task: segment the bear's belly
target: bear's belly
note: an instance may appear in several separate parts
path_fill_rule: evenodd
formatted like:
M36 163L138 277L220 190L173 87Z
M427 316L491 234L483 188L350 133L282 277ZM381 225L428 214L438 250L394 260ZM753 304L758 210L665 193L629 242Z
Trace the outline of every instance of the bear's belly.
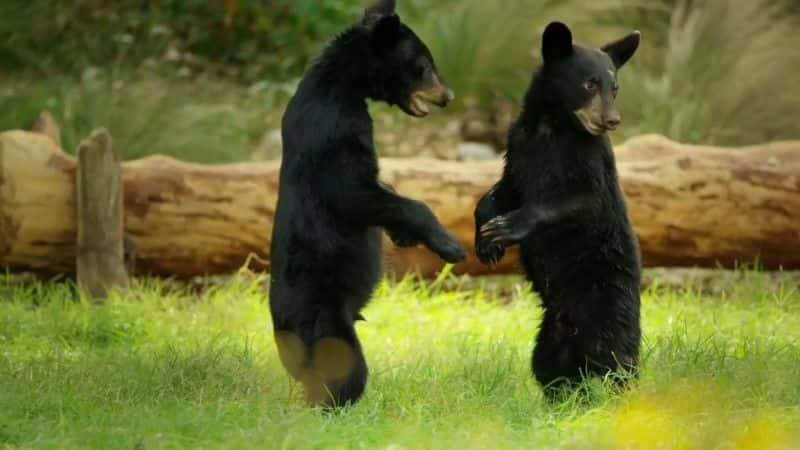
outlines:
M573 285L581 283L596 284L603 284L625 279L624 283L638 283L639 273L639 261L635 239L623 228L598 231L583 227L574 227L567 229L553 229L529 236L520 244L520 258L528 278L537 292L544 297Z

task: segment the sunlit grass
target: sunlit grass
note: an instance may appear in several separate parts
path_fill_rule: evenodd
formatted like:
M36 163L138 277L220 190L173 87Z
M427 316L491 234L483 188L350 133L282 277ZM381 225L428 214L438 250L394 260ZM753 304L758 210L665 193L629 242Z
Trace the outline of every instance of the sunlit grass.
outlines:
M645 338L642 377L634 389L621 395L597 379L584 384L576 394L556 403L548 403L529 374L529 358L540 313L535 298L524 289L511 290L513 298L495 298L495 291L449 290L448 284L420 282L411 278L381 284L359 327L371 372L368 392L361 403L340 413L326 414L304 408L302 392L283 373L272 342L263 278L242 275L200 294L168 288L162 281L138 281L136 289L99 307L75 300L70 285L0 283L0 448L353 448L438 449L442 448L689 449L800 449L800 337L800 292L792 283L766 290L766 278L753 273L721 297L708 297L694 290L650 289L644 296L643 320Z

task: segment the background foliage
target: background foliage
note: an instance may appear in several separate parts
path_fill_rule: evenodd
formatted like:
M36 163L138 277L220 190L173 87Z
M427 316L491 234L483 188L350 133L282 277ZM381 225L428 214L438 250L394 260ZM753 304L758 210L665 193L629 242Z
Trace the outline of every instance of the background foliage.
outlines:
M244 82L255 82L268 73L269 77L290 78L300 73L321 42L359 14L359 1L276 0L268 1L218 0L132 0L110 3L103 0L7 0L0 7L0 64L7 69L22 66L33 66L45 72L55 70L79 75L86 66L106 66L124 54L132 66L171 52L172 62L186 65L199 72L209 72L238 79Z
M361 0L129 0L121 3L98 0L3 0L0 9L0 129L21 127L45 107L53 111L63 128L67 150L94 127L108 126L129 158L159 151L202 162L239 160L250 157L268 129L276 128L282 108L305 68L327 39L359 18L364 4ZM790 78L800 67L800 2L793 0L651 0L647 1L507 0L499 3L476 0L400 0L400 13L431 47L440 68L461 99L448 113L457 119L467 98L489 107L497 98L518 102L537 63L540 32L551 19L565 20L573 27L578 41L599 45L635 28L643 30L643 47L632 63L624 69L620 103L625 125L616 140L652 131L684 142L735 145L800 137L800 85ZM378 113L400 116L381 107Z

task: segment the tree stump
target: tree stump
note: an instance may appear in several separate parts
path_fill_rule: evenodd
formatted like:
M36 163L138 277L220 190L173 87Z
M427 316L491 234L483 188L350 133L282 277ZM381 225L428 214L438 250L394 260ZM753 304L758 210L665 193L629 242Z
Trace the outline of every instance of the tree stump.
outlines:
M129 281L124 260L123 202L121 161L113 146L111 137L106 130L102 129L92 133L90 137L81 142L78 151L77 192L78 229L77 250L77 277L79 286L83 292L93 298L105 298L111 289L128 287Z

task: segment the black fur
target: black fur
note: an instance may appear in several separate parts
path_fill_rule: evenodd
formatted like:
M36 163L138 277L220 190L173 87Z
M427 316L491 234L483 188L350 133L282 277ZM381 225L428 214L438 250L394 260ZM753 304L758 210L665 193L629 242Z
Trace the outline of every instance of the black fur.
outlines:
M394 1L381 0L366 11L363 19L336 37L308 69L284 115L282 128L284 143L278 201L272 238L270 308L281 359L290 374L304 383L311 402L328 406L356 401L365 390L367 367L354 326L381 275L381 227L400 245L409 246L422 243L451 263L465 258L464 249L423 203L399 196L390 187L378 182L378 162L373 144L373 129L365 100L374 99L397 105L410 114L420 115L409 100L420 91L426 91L428 100L443 105L453 97L442 83L428 49L394 12ZM440 96L432 99L432 91Z
M537 70L524 100L523 110L510 132L504 172L500 181L480 201L475 212L477 254L484 263L496 263L504 254L506 247L520 244L522 264L534 288L542 298L544 314L532 359L532 369L538 381L546 387L554 387L580 380L583 376L635 369L638 363L640 340L640 261L638 243L630 224L623 195L619 185L611 143L605 134L593 135L581 124L573 112L589 104L594 96L586 87L586 80L593 80L592 91L602 97L604 109L613 108L613 98L616 94L616 71L634 52L639 40L638 32L605 47L604 51L573 45L571 34L565 25L555 22L547 28L543 40L544 65Z

